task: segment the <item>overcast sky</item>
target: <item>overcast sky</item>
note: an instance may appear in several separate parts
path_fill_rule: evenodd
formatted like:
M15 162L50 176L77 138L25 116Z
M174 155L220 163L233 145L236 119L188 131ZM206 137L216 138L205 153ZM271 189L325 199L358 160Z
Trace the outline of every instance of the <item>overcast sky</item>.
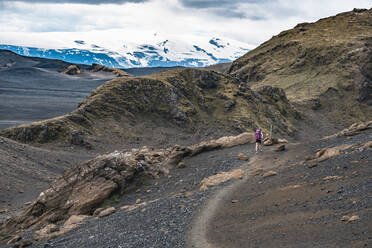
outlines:
M8 37L12 33L36 33L67 32L72 36L77 32L84 32L93 33L99 31L119 30L123 33L134 31L138 33L159 33L192 38L196 36L215 37L225 37L256 46L283 30L294 27L297 23L306 22L313 22L319 19L357 8L372 8L372 0L313 0L309 1L283 0L152 0L57 0L32 0L12 1L0 0L0 43L5 40L9 42L13 41ZM139 42L145 43L147 41L140 41L142 35L138 35Z

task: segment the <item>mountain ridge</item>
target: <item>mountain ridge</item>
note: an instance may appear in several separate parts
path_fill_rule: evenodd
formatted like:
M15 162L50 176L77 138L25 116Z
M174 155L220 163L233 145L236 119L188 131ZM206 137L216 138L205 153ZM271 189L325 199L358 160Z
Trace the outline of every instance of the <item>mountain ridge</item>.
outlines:
M277 133L291 134L295 132L294 123L300 116L286 98L285 94L280 88L264 87L256 91L252 91L241 82L230 76L208 70L190 69L175 69L154 74L150 76L133 78L120 78L109 81L99 87L74 110L69 114L51 119L6 129L0 132L0 135L23 142L40 144L57 141L66 144L80 145L90 148L91 144L99 147L112 145L120 143L133 143L137 139L145 139L149 143L153 141L160 145L163 139L178 139L174 132L186 135L196 136L201 135L197 140L210 134L217 136L221 133L227 132L232 134L254 129L260 126L267 130L269 126L266 120L275 121ZM145 134L152 131L152 137ZM175 140L169 143L179 142Z
M371 73L372 63L372 9L356 9L352 11L343 13L330 17L321 19L314 23L306 23L298 24L295 28L284 31L254 49L232 63L228 73L248 83L253 88L268 85L283 88L290 100L328 115L335 122L340 122L348 125L358 121L365 121L371 118L372 94L372 77Z
M106 43L103 45L97 45L92 41L76 40L69 42L67 41L63 46L56 48L50 48L36 47L25 45L25 46L6 44L0 44L0 49L7 49L21 55L47 58L54 59L60 59L67 62L78 64L100 64L110 67L121 68L144 67L171 67L176 66L197 67L201 67L219 63L230 62L242 55L249 50L246 44L236 41L220 39L221 38L203 39L193 42L174 38L174 40L156 35L143 44L131 42L122 41L120 46L116 44L112 45Z

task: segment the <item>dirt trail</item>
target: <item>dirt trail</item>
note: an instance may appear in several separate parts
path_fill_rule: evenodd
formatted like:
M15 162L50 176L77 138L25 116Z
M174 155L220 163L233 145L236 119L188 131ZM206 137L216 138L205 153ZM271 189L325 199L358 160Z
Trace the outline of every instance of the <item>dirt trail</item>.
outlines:
M225 187L218 191L212 196L203 209L200 215L196 217L191 231L189 234L189 247L196 248L215 248L215 244L210 243L207 237L210 225L210 220L214 218L223 202L235 191L243 185L247 184L254 177L254 173L262 168L265 171L273 170L280 165L294 158L298 157L298 149L293 149L294 145L291 145L286 149L290 151L286 153L280 153L273 151L274 147L264 147L265 151L254 156L246 163L242 165L242 168L245 172L245 177L243 180L237 181Z
M308 155L313 153L321 147L327 147L342 144L351 144L364 143L372 140L372 131L349 138L344 137L335 139L288 145L287 151L282 153L266 150L263 154L253 157L250 162L243 165L243 169L247 171L245 180L236 182L215 193L194 221L189 237L188 247L196 248L245 247L372 247L372 218L371 214L372 204L372 173L370 169L371 159L371 149L364 150L348 151L339 156L320 163L316 167L310 168L299 163ZM343 216L355 216L361 218L354 222L340 221ZM271 170L276 171L276 176L263 177L264 173ZM263 168L263 172L256 169ZM238 200L234 204L231 200Z

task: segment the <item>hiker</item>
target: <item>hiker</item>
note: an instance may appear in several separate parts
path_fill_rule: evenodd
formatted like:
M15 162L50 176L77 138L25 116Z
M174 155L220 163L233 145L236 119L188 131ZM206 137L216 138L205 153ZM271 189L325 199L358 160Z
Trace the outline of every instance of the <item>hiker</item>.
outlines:
M262 146L263 134L261 130L262 129L257 129L255 134L256 144L256 152L257 154L260 149L261 153L263 151Z

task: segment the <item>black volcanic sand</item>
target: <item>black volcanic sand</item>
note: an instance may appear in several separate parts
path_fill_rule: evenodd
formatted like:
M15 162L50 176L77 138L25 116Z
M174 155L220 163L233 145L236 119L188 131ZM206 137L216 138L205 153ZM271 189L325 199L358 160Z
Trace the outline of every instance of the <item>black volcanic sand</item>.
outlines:
M142 177L136 180L123 196L114 198L103 207L114 206L118 209L113 215L98 219L92 218L78 228L58 238L46 242L34 243L32 247L197 247L205 247L205 239L213 247L365 247L371 246L371 212L372 202L371 149L361 152L347 153L320 163L312 168L299 164L306 155L313 154L318 148L363 142L372 140L372 130L350 138L345 137L302 144L288 144L286 152L275 152L273 147L264 147L264 152L257 155L253 153L254 145L250 144L203 153L185 160L186 168L175 168L170 171L171 178L163 177L156 179ZM199 192L201 179L221 171L229 171L235 168L243 168L247 172L243 180L232 180L203 192ZM274 170L278 175L266 178L252 175L253 169L262 167L265 171ZM137 199L151 203L131 211L118 210L122 206L135 204ZM211 213L212 218L205 218L205 211L215 197L219 197L216 211ZM197 230L199 221L207 221L207 228L200 232L205 235L204 241L192 231ZM351 223L347 223L340 220L343 215L358 215L361 220ZM250 158L250 162L244 162L236 158L239 153L245 153ZM23 240L32 239L32 231L24 235ZM328 176L339 176L342 178L323 180ZM185 197L186 192L193 192L192 197ZM238 199L238 203L231 202ZM225 192L221 197L220 192Z
M24 207L25 202L34 200L48 185L54 178L62 173L65 169L69 168L74 164L80 163L85 160L92 158L94 153L83 150L79 150L75 147L65 151L52 150L34 147L16 142L0 136L0 211L0 223L8 216L18 212Z
M372 152L370 148L362 152L350 152L327 160L312 168L302 165L280 164L276 170L278 175L266 178L259 176L252 177L245 181L223 196L217 210L209 220L206 235L207 240L211 247L352 247L372 247ZM345 137L297 146L298 155L314 154L317 149L325 147L364 142L372 140L372 130L349 139ZM344 222L340 219L346 215L351 216L356 215L361 219L351 223ZM328 176L338 176L341 178L324 180ZM238 200L236 204L231 203L232 198Z
M71 76L59 73L69 64L62 61L52 60L45 61L38 58L24 57L2 50L0 50L0 130L15 125L32 122L55 117L71 112L86 97L96 88L114 77L113 75L101 73L89 73L85 72L75 76Z
M249 144L231 148L207 152L184 160L186 168L175 168L170 171L171 178L163 177L156 179L141 178L133 183L133 188L129 189L119 200L119 204L114 202L110 204L118 208L122 206L135 204L136 200L147 201L157 200L149 205L128 212L121 210L110 216L99 219L93 218L88 220L85 224L65 235L45 243L35 244L31 247L132 247L186 247L185 233L190 229L190 222L193 216L200 211L204 203L215 190L229 183L228 182L204 192L199 192L200 183L203 178L221 171L228 171L241 166L244 162L237 159L237 155L242 152L251 157L254 149L253 144ZM191 197L185 197L185 192L194 192ZM23 238L30 238L30 233ZM139 188L140 192L135 191Z

